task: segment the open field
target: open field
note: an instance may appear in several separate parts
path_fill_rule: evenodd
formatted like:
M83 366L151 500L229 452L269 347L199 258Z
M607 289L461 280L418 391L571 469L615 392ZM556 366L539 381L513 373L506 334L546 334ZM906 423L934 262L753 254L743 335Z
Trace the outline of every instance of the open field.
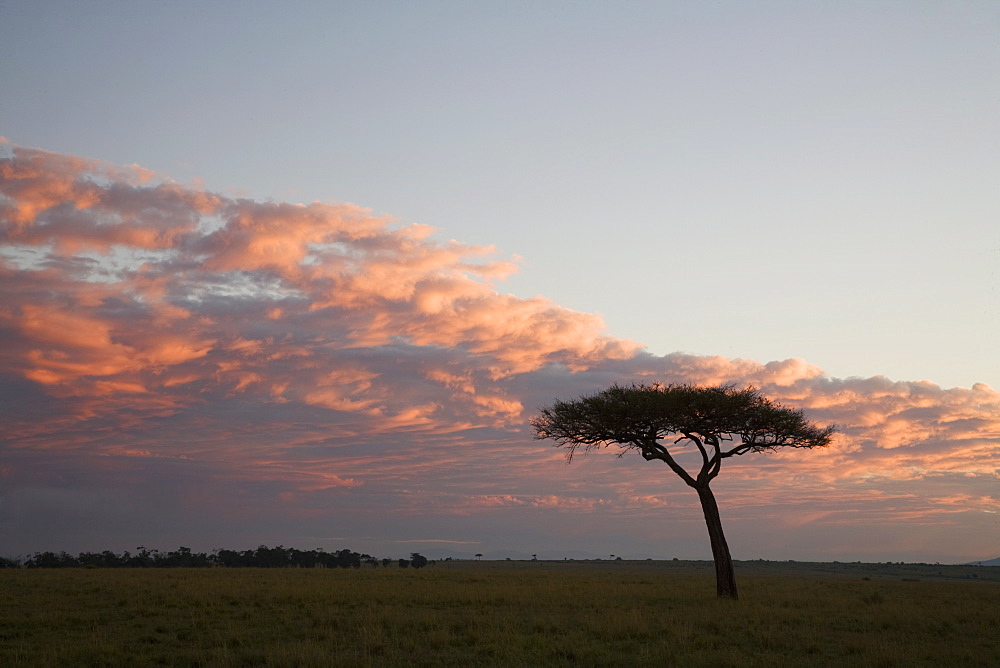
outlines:
M921 566L934 572L970 568L984 576L931 581L929 573L809 573L814 565L743 561L738 566L741 601L716 600L713 578L705 562L444 562L422 569L0 569L0 666L72 665L436 665L921 666L996 666L1000 661L1000 585L984 581L1000 568Z

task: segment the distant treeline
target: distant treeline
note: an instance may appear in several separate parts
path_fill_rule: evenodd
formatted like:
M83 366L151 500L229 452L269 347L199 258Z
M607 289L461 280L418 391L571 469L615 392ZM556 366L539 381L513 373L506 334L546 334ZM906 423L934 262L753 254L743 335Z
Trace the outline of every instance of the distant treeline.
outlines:
M66 552L37 552L25 559L0 558L0 568L196 568L219 567L293 568L359 568L363 565L387 567L391 566L420 568L432 563L418 553L411 553L410 559L380 559L346 549L330 552L319 549L305 551L282 546L272 547L262 545L255 549L242 550L217 549L209 553L192 552L191 548L181 547L174 551L164 552L139 546L134 553L126 551L119 554L111 551L95 552L81 552L76 557Z

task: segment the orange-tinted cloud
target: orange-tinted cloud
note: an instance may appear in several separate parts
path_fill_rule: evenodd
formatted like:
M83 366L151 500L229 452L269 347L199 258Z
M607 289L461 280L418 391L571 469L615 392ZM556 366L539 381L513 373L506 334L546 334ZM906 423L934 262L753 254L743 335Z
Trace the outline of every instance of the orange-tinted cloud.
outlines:
M146 170L12 146L0 160L0 386L13 399L4 408L4 452L18 452L20 464L4 465L6 479L43 487L112 465L139 477L167 465L220 488L233 484L255 499L293 513L296 503L316 514L335 501L419 514L421 508L468 516L497 509L641 515L690 510L684 489L657 467L633 461L624 480L620 460L595 456L584 466L564 467L558 452L532 440L524 424L537 407L617 382L648 381L752 384L822 423L842 427L835 444L822 452L794 452L727 460L724 485L747 508L784 508L779 490L793 489L813 511L795 517L795 526L846 522L866 508L880 508L884 518L955 517L978 505L995 513L995 496L980 489L1000 476L1000 395L986 385L945 390L931 383L832 378L800 359L767 362L677 354L652 356L635 343L608 336L598 316L564 309L541 297L526 299L498 292L495 284L516 269L511 261L493 259L493 249L435 240L428 226L397 226L355 205L273 203L234 198L158 180ZM903 483L928 486L926 494L858 496L857 489L887 489ZM32 452L66 457L65 469L38 470Z

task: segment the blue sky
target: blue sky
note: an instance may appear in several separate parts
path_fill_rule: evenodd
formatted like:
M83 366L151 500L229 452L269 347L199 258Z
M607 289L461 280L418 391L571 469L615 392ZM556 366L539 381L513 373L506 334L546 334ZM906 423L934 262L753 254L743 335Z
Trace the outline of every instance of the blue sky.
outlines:
M754 382L771 395L843 426L843 439L820 456L741 462L718 480L736 558L969 560L996 557L997 477L1000 363L994 344L1000 324L1000 45L1000 9L994 2L517 2L7 2L0 4L0 152L5 215L1 232L0 387L9 434L0 441L0 542L16 549L130 549L155 516L163 548L275 543L387 553L452 544L461 550L703 557L708 545L688 489L665 486L663 472L599 454L568 467L524 430L527 417L544 403L636 377L693 382ZM328 294L326 281L342 281L343 293Z

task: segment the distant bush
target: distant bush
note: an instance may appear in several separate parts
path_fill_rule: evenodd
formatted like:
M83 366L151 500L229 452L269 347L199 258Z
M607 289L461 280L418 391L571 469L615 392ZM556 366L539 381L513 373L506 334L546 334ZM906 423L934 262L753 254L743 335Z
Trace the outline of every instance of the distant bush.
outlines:
M0 557L0 568L24 567L30 568L180 568L235 567L272 568L359 568L364 564L378 566L379 561L367 554L360 554L349 549L345 549L330 553L319 549L305 551L282 546L270 547L262 545L255 549L247 550L216 549L209 553L193 552L189 547L181 547L174 551L164 552L140 546L133 552L125 551L119 554L111 551L95 552L82 552L75 556L65 552L36 552L22 562ZM393 562L389 559L382 559L382 566L388 566Z

